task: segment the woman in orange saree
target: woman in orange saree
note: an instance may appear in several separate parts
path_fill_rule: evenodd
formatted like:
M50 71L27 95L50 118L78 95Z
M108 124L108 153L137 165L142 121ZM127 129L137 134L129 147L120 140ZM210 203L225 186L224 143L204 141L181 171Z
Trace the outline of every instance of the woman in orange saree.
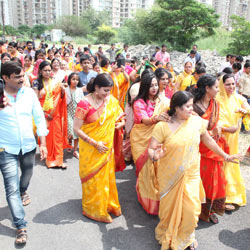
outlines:
M124 111L124 108L125 98L130 85L129 77L125 71L125 67L121 65L120 69L119 67L118 69L117 64L116 64L112 67L111 76L113 80L114 84L111 93L119 102L119 104Z
M46 142L47 146L48 154L46 161L47 168L56 167L60 167L64 169L68 167L63 163L63 151L65 148L72 147L68 144L67 137L67 106L66 101L65 88L61 82L54 82L50 77L51 70L51 66L49 62L43 61L39 67L39 75L38 79L34 82L33 87L38 95L39 100L44 111L49 133L46 138Z
M141 81L139 92L133 103L134 119L134 125L131 131L130 136L131 147L134 163L135 161L137 179L136 188L138 200L147 213L156 215L158 214L159 200L157 186L155 179L155 175L153 163L148 157L148 147L154 126L158 122L166 119L166 112L169 106L169 102L165 102L158 97L159 91L158 83L153 72L149 73L143 74Z
M206 203L202 204L202 211L199 218L207 222L211 221L212 223L217 224L219 220L215 214L223 215L225 210L226 190L226 182L225 178L223 165L225 160L210 150L201 142L200 145L201 160L200 165L200 172L203 185L206 195ZM219 105L215 98L219 90L219 83L217 79L211 75L203 75L198 81L197 86L194 90L195 97L194 100L194 111L200 116L204 119L208 121L208 132L213 138L220 147L227 153L229 153L229 148L224 137L221 136L221 129L218 124L219 118Z
M89 95L85 96L83 100L79 102L76 111L74 121L74 133L79 136L79 172L82 185L82 213L87 217L94 220L102 222L111 223L112 219L109 212L116 216L121 216L121 209L119 201L115 178L114 138L115 130L123 127L125 123L122 117L123 112L117 100L110 94L113 84L113 82L109 74L104 73L98 75L93 81L88 84L88 89Z
M201 203L205 197L204 191L200 175L200 159L199 148L200 140L211 150L228 161L234 160L237 156L230 156L221 149L207 132L207 121L197 116L192 116L193 106L193 97L191 93L184 91L178 91L173 96L171 100L169 113L170 117L169 122L160 122L155 125L148 150L149 158L154 162L157 167L157 178L160 200L159 215L160 221L155 230L156 238L161 245L161 250L173 249L172 250L196 249L197 245L195 238L195 230L201 210Z

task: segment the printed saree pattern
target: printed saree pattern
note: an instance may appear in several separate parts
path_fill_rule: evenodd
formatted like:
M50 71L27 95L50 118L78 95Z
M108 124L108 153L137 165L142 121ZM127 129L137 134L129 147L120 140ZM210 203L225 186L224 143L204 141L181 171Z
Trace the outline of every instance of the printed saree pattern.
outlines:
M114 142L115 123L118 118L123 112L119 105L117 100L112 96L110 95L103 105L97 110L96 110L88 105L86 100L82 100L78 105L75 116L79 119L83 119L84 123L81 129L91 138L97 141L105 142L108 150L105 154L101 154L95 147L80 139L79 142L79 173L82 185L82 205L83 215L95 220L108 223L113 221L109 213L112 213L117 216L121 215L121 210L118 198L118 195L115 178L115 168L114 147L113 140Z
M155 125L145 125L142 123L138 124L134 124L134 125L131 131L130 138L132 153L136 168L136 172L137 178L136 188L138 200L147 213L157 215L159 206L159 198L157 186L156 175L156 170L152 162L148 156L148 148L150 137L151 139L153 129ZM168 107L167 103L162 101L158 98L153 112L153 116L158 115L163 112L167 111Z
M200 157L199 150L200 136L206 129L206 122L197 116L192 116L186 121L174 132L171 130L166 122L159 122L154 128L152 136L167 149L165 156L158 161L157 172L157 178L160 200L159 215L160 221L155 230L156 238L162 246L161 250L167 250L170 248L173 250L183 250L189 246L194 241L195 237L194 232L197 225L199 215L201 211L201 202L204 201L205 195L200 176Z

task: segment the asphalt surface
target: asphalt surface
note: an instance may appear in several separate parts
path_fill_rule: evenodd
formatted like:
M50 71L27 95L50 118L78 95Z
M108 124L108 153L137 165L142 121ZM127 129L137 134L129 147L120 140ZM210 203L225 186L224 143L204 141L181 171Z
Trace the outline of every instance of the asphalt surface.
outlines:
M15 237L15 229L12 224L10 212L7 206L2 178L0 180L0 250L9 250L22 248L28 250L126 250L160 250L160 247L154 237L154 230L158 222L158 217L146 214L139 204L137 200L135 189L135 171L132 166L128 166L124 172L117 174L117 183L123 215L114 219L113 223L109 224L99 223L88 219L81 214L81 186L78 171L78 161L68 153L65 153L65 158L68 166L68 170L54 169L47 169L43 163L39 162L38 154L31 183L28 192L31 198L31 204L25 208L28 225L28 241L25 247L16 247L14 243ZM229 215L225 214L223 217L219 217L220 223L216 225L204 222L200 222L196 232L196 237L199 243L199 250L228 250L232 249L245 250L250 250L250 204ZM250 190L247 191L248 200L250 201Z

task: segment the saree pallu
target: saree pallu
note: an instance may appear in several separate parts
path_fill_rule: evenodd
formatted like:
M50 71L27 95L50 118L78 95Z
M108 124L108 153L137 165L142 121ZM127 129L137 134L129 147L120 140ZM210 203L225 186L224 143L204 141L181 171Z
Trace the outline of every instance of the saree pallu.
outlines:
M136 188L138 200L147 213L157 215L159 207L159 199L157 186L156 175L155 176L156 171L152 162L148 156L148 148L153 129L155 125L146 125L142 124L134 124L130 134L131 149L136 168L136 172L137 178ZM166 111L169 107L167 102L164 102L158 99L154 110L153 116L158 115L161 113Z
M246 192L245 187L244 180L242 176L239 163L224 162L224 170L226 181L226 203L232 203L237 205L242 206L246 205ZM243 102L246 101L245 98L240 95L235 93L228 97L225 90L222 80L220 82L220 92L217 98L220 105L220 122L223 127L227 127L238 126L241 119L241 115L239 113L235 113L236 110L242 107ZM230 154L238 154L239 144L239 136L240 128L234 133L230 133L224 132L222 133L225 138L227 143L229 147Z
M119 73L117 76L114 72L111 76L114 82L114 85L112 89L111 93L119 102L119 104L123 111L124 111L124 108L126 95L130 85L129 81L127 80L126 79L123 73Z
M46 142L48 153L46 160L46 164L48 168L55 167L61 167L63 164L63 151L65 148L72 147L68 144L67 133L67 113L66 94L61 98L61 91L60 82L54 86L52 93L53 99L53 108L47 111L46 112L47 116L49 114L54 118L50 121L46 120L49 133L46 137ZM45 107L44 106L46 95L40 98L41 107Z
M202 212L200 218L208 222L210 221L210 216L213 212L223 216L225 210L226 190L226 182L225 178L223 165L224 159L216 154L210 150L201 142L200 145L201 162L200 163L200 172L203 185L206 195L206 203L202 204ZM208 131L212 131L217 125L219 118L219 105L215 100L211 99L207 110L202 116L202 118L209 121ZM221 147L224 152L229 153L229 148L224 138L220 137L216 143ZM196 111L195 104L194 106L194 111Z
M156 238L162 246L160 250L168 250L169 248L173 250L183 250L189 246L195 240L195 230L201 210L201 202L204 201L205 195L200 176L200 157L199 150L200 136L206 129L206 122L197 116L191 116L188 120L183 123L176 131L172 132L167 123L163 122L158 123L155 127L152 136L167 149L165 156L158 161L157 172L157 178L160 200L159 215L160 221L155 230Z
M110 96L108 100L106 100L107 103L99 118L89 123L84 123L81 129L91 138L97 141L105 142L108 149L107 153L101 154L95 147L80 139L79 142L79 173L82 185L82 205L83 215L97 221L109 223L113 221L109 213L112 213L117 216L121 215L121 210L118 198L118 194L116 185L115 172L114 143L115 123L118 117L123 113L117 101L114 97Z

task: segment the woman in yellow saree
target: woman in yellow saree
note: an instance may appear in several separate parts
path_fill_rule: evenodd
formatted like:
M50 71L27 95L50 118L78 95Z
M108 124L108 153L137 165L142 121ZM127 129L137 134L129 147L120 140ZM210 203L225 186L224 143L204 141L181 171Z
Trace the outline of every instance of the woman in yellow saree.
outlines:
M167 118L166 113L167 109L169 106L169 102L165 102L158 97L159 89L158 83L153 72L151 73L147 73L142 76L139 92L133 103L134 119L134 125L131 131L130 135L131 149L136 168L136 175L138 176L136 188L138 200L147 213L158 215L159 200L157 186L155 183L154 167L152 161L148 157L148 149L149 141L151 137L153 129L156 123Z
M154 128L148 152L150 158L157 166L157 180L159 191L160 200L159 215L160 221L156 228L156 238L162 246L160 250L166 250L170 249L175 250L194 249L198 246L195 240L195 230L201 210L201 202L204 200L205 196L200 176L200 161L199 146L200 140L210 149L228 161L234 160L237 156L229 156L221 149L207 132L207 122L198 116L192 116L193 106L193 97L191 93L183 91L178 91L172 97L168 113L171 117L169 122L159 122Z
M110 73L112 78L114 82L114 85L112 89L111 94L118 100L121 107L124 111L124 108L125 98L130 85L129 77L127 73L125 72L125 68L122 64L120 68L118 68L117 63L114 65L113 65L111 73Z
M119 216L121 215L121 210L119 202L115 178L114 139L115 129L119 129L123 127L125 123L122 118L123 112L117 100L110 94L113 84L113 82L109 74L103 73L97 76L93 81L88 84L88 90L89 94L83 100L79 102L75 113L74 124L74 133L80 137L79 146L79 170L82 186L82 214L94 220L109 223L113 221L109 213Z
M217 99L220 105L220 123L222 127L222 133L226 139L231 154L238 154L238 148L240 125L240 121L245 109L249 112L250 108L245 98L239 94L235 93L235 89L236 85L233 75L227 74L222 77L220 84L220 91ZM227 184L226 185L226 210L233 210L234 206L230 204L237 204L238 206L242 206L246 205L246 194L244 182L240 169L239 163L234 163L224 162L224 170Z

